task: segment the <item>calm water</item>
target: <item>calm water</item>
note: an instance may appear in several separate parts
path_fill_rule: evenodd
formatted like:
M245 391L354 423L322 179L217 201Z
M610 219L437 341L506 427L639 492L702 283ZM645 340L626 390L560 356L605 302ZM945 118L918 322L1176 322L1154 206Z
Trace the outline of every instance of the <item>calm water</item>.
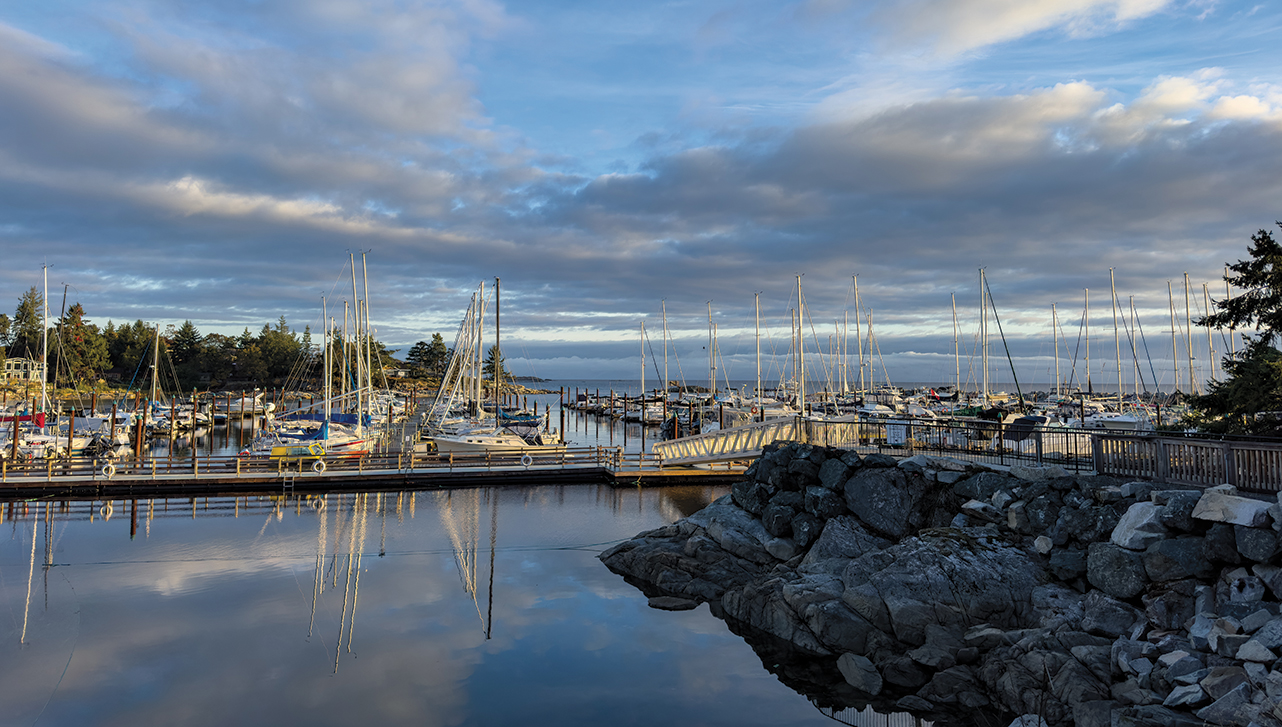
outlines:
M577 486L329 496L323 499L223 498L120 502L20 503L5 506L0 561L0 602L4 651L0 666L0 723L11 725L307 724L520 725L832 725L810 702L768 673L758 655L704 606L680 614L649 609L643 595L603 567L594 556L610 544L689 514L725 490L712 487L639 491Z

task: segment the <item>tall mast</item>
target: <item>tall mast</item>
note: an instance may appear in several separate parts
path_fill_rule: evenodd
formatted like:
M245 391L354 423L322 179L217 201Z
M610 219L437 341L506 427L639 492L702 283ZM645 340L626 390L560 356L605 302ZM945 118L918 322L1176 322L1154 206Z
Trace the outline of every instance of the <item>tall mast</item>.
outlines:
M1055 363L1055 392L1057 396L1061 395L1060 372L1058 352L1058 328L1056 304L1052 303L1052 310L1053 343Z
M708 334L709 370L709 393L714 399L716 394L716 383L714 343L711 306L710 301L707 301L708 320Z
M366 261L366 253L362 251L362 263L363 295L364 299L362 307L364 314L365 346L366 370L366 386L372 391L373 387L372 374L372 337L370 330L368 295L368 279Z
M1188 365L1191 393L1196 394L1198 390L1197 382L1195 377L1191 339L1191 323L1190 304L1189 281L1187 272L1184 272L1184 279L1186 314L1186 351L1188 355Z
M1229 330L1230 355L1235 356L1236 352L1235 329L1231 324ZM1225 265L1224 273L1226 302L1232 297L1228 275L1228 269Z
M501 416L500 391L502 367L502 361L500 343L500 312L501 308L500 291L500 278L495 276L495 322L494 380L495 422L496 431L500 428Z
M357 288L354 261L354 255L349 252L349 258L351 270L353 305L353 322L354 346L353 351L355 367L356 405L356 425L358 434L362 431L363 419L362 415L364 411L362 364L363 357L361 353L362 348L359 341L361 335L360 312L360 300L357 293Z
M1120 352L1120 340L1117 316L1117 300L1115 286L1114 269L1110 267L1110 280L1114 329L1115 337L1116 359L1117 383L1117 404L1119 412L1122 411L1122 401L1123 395L1122 386Z
M46 387L46 382L48 378L47 365L48 331L48 298L47 265L42 267L44 292L42 300L43 308L41 368L41 403L40 407L43 412L48 410L48 401ZM40 429L44 433L45 427Z
M860 297L858 293L857 274L852 277L853 282L856 311L856 343L858 351L859 381L859 391L861 396L865 388L863 348L860 333L862 317L861 319Z
M805 404L806 396L805 392L806 376L804 352L804 312L801 281L801 274L797 274L798 310L797 316L798 322L798 350L799 372L799 398L801 415L805 417Z
M329 422L331 415L331 381L332 375L330 361L330 343L332 323L327 314L327 301L323 295L322 300L322 324L324 332L323 345L323 381L324 395L323 399L324 421Z
M1208 345L1208 372L1211 380L1216 379L1215 370L1216 361L1213 345L1212 332L1210 326L1206 326ZM1203 283L1204 304L1204 308L1206 315L1210 316L1209 301L1209 291L1207 283Z
M482 384L483 372L482 355L483 347L484 292L484 281L482 281L479 288L479 302L477 310L475 342L476 351L473 357L474 389L474 400L478 418L483 420L482 397L483 388Z
M760 292L754 294L755 322L756 373L756 380L755 397L758 404L758 411L763 413L763 405L761 391L761 356L760 333L760 311L759 298Z
M956 378L955 393L960 402L960 367L959 348L958 321L956 307L955 292L951 294L953 322L953 338L955 353Z
M983 268L979 268L980 302L980 333L982 388L982 406L986 408L988 404L989 373L988 358L987 315L985 277Z
M668 329L666 319L666 301L661 301L662 309L662 320L664 351L663 388L663 396L665 403L668 398L669 381L668 366Z
M848 309L843 312L843 318L841 336L841 390L843 395L847 394L849 387L848 364Z
M1131 316L1131 348L1133 355L1135 382L1135 391L1137 398L1140 394L1141 377L1140 366L1138 359L1138 354L1135 344L1135 339L1138 335L1137 315L1134 302L1134 296L1129 296L1129 301Z
M642 427L645 423L645 336L644 319L640 323L640 330L641 352L640 361L640 392L641 390L640 401Z
M1090 340L1089 289L1084 287L1084 297L1085 305L1084 312L1085 346L1085 365L1088 390L1088 394L1093 394L1090 363Z
M349 311L350 303L344 300L344 321L342 334L343 348L343 357L341 394L343 401L343 406L345 409L347 405L346 398L350 379L349 372L350 357L348 347L348 331Z
M1170 308L1171 331L1172 343L1172 360L1174 376L1174 386L1173 391L1179 391L1179 360L1177 342L1177 333L1173 293L1171 283L1168 279L1168 297Z
M158 376L159 324L155 324L155 337L153 353L153 361L151 395L151 403L146 414L145 420L149 421L151 413L157 400Z

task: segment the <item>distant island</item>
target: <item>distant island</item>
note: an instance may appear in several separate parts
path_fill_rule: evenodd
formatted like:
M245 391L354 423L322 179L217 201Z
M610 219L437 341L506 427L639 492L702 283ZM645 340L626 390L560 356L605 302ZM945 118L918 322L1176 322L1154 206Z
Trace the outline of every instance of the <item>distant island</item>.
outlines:
M516 376L511 379L517 382L546 382L551 380L542 378L535 376Z

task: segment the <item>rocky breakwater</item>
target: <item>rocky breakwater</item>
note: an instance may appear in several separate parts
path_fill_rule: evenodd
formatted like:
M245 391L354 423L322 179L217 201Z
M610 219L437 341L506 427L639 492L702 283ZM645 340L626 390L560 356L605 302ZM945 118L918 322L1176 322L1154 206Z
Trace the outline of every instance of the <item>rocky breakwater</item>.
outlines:
M1279 564L1282 506L1237 494L1231 486L1186 491L1098 476L1071 476L1058 467L996 471L948 458L918 456L903 460L793 443L771 445L730 494L678 523L639 535L602 553L602 562L650 595L655 606L677 608L704 601L752 644L773 643L767 663L786 682L829 706L873 706L959 723L978 713L1036 714L1052 725L1282 725L1282 569Z

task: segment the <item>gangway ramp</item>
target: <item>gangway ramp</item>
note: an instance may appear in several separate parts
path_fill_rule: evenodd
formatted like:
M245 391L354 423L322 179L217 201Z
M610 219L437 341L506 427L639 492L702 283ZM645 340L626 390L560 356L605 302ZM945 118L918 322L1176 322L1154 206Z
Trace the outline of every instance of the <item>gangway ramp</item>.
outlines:
M781 418L655 443L652 447L652 453L666 465L696 464L734 460L759 456L765 446L780 440L798 440L800 432L799 420L795 418Z

